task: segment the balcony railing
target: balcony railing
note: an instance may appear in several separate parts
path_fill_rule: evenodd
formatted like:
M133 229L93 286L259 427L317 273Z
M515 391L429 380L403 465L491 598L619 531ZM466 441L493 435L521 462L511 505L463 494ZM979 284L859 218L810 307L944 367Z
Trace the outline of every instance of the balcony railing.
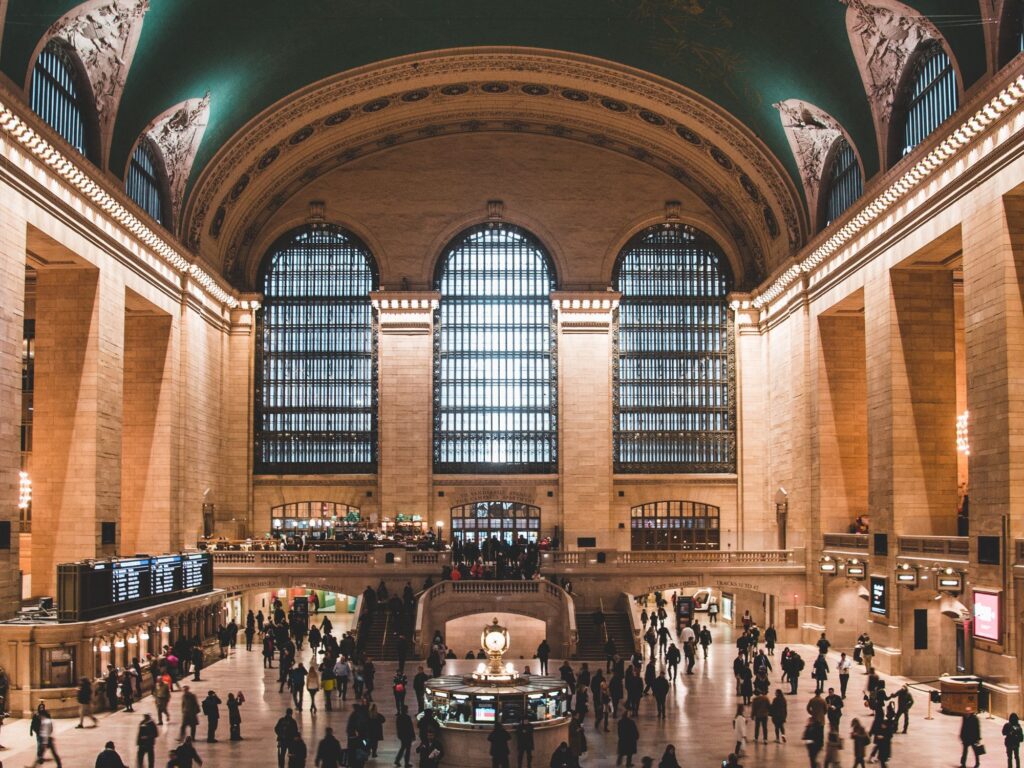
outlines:
M956 536L919 536L915 537L901 536L899 540L899 555L903 556L930 559L965 561L969 560L969 538Z
M725 551L713 550L667 551L650 550L636 551L581 550L577 551L551 552L542 553L542 566L594 567L631 566L641 564L668 565L788 565L799 564L793 550L753 550Z
M864 551L868 550L870 536L867 534L833 533L824 533L823 540L824 549L828 550L830 549Z
M374 549L370 551L347 552L343 551L302 551L296 552L264 551L212 551L214 565L227 567L250 566L258 568L301 568L327 565L336 566L381 566L389 568L414 567L420 570L433 570L450 562L450 555L446 552L426 552L399 550Z

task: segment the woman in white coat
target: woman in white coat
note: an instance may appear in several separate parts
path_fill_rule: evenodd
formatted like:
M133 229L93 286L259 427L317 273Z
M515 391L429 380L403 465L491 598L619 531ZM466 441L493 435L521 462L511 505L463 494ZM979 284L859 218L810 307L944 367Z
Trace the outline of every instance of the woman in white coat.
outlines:
M736 742L734 753L738 756L741 756L742 746L746 739L747 721L744 710L744 705L740 703L737 707L736 714L733 721L734 735Z

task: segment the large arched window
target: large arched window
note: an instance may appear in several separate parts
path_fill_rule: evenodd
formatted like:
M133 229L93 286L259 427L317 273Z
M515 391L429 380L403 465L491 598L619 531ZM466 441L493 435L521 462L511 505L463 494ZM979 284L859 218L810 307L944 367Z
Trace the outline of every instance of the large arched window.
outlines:
M691 501L674 500L647 503L632 507L631 512L631 550L716 550L720 548L720 510L717 506Z
M616 339L614 422L615 472L735 472L734 378L733 347L726 297L732 278L723 252L707 235L685 224L656 225L635 236L621 252L614 273L615 288L622 293Z
M480 501L451 508L451 537L453 541L483 543L492 537L507 543L516 543L521 538L531 543L536 543L540 532L540 508L524 503L497 500L499 501Z
M934 43L918 53L909 74L907 90L905 94L904 114L900 156L906 155L924 140L942 123L956 111L958 104L956 76L952 63L940 44Z
M148 214L159 223L167 225L165 198L163 191L164 186L161 180L161 168L156 151L147 139L141 139L136 147L131 158L125 180L125 188L128 195Z
M435 319L434 406L434 464L435 472L504 473L557 472L557 419L555 335L549 294L555 286L554 267L542 246L530 233L508 224L490 223L464 231L448 246L439 265L435 284L442 295Z
M377 437L375 335L369 294L376 286L376 270L370 252L354 235L336 226L316 226L295 230L279 240L268 254L263 271L263 302L259 315L256 376L255 466L258 473L321 473L370 472L375 470Z
M863 190L861 173L857 158L852 148L845 138L841 138L834 152L827 178L827 191L825 217L825 226L835 220L853 204L861 195Z
M30 108L72 146L84 155L89 155L86 119L86 106L81 95L89 90L81 85L79 71L75 66L67 49L60 43L52 40L41 51L33 67L30 98Z

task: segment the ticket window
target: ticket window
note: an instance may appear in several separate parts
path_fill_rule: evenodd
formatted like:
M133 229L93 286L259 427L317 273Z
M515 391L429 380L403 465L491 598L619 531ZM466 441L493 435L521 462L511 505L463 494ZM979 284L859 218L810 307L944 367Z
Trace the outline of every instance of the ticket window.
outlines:
M42 688L67 688L74 687L77 681L76 668L76 649L73 645L64 647L41 649L40 684Z

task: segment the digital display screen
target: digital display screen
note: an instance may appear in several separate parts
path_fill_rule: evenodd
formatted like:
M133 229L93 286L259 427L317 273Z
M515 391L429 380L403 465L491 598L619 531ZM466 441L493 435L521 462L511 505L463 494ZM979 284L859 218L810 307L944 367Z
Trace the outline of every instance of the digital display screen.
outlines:
M973 597L974 632L975 637L996 642L1001 641L1000 612L1000 596L996 593L974 590Z
M475 706L474 719L476 722L489 723L493 723L495 720L495 715L496 711L494 706Z
M872 576L870 580L870 612L879 615L887 615L887 581L886 577Z
M182 577L181 573L182 569L181 563L182 559L180 555L155 557L151 559L151 595L162 595L178 591L181 587Z
M83 621L126 612L212 590L213 586L212 554L204 552L144 557L132 557L101 561L88 561L58 565L57 609L59 621Z

